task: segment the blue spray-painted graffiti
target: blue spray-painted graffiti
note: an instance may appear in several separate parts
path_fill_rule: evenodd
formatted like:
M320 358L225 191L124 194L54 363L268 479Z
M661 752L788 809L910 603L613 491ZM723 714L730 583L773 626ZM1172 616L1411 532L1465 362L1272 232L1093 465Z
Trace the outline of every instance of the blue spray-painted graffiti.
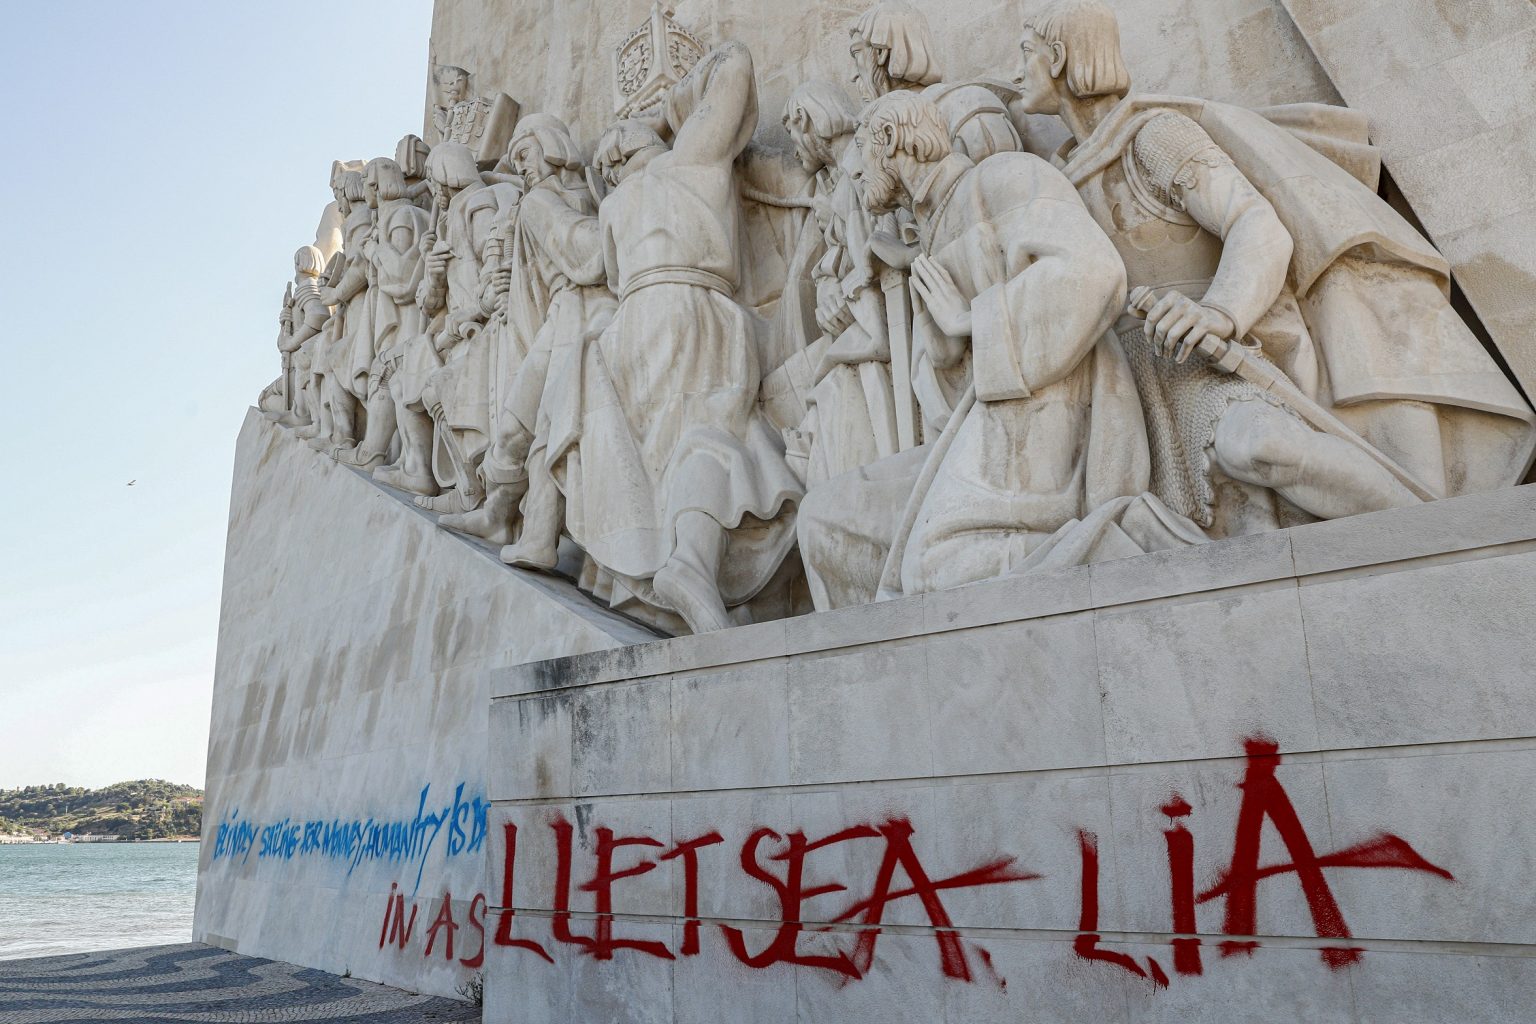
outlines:
M258 859L290 860L311 857L346 862L348 874L365 862L381 861L415 863L418 888L429 855L446 827L445 855L452 858L481 851L487 835L489 803L478 793L465 797L466 782L457 784L451 801L429 811L430 784L422 786L414 816L407 818L306 819L287 817L263 825L241 817L238 807L217 827L212 861L231 860L247 862L254 851Z

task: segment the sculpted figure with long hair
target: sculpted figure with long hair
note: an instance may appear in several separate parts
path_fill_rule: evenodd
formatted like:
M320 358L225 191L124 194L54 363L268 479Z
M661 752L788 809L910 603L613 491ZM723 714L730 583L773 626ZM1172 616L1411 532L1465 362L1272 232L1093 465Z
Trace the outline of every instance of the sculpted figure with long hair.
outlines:
M508 183L488 184L481 176L470 148L455 142L441 142L432 149L426 165L437 216L433 245L425 255L425 276L418 294L425 311L433 317L433 344L444 363L430 374L422 392L423 403L435 424L434 475L446 491L434 497L419 496L416 504L438 513L455 513L473 510L485 499L479 465L490 442L490 350L482 329L493 308L485 301L481 278L485 246L499 211L516 203L521 190Z
M488 491L485 503L476 511L443 517L439 524L504 545L505 560L527 568L553 569L563 522L563 501L541 456L553 421L557 435L572 428L562 414L579 406L579 371L584 346L610 319L615 302L607 284L594 198L585 179L586 162L563 121L549 114L531 114L520 121L508 146L508 163L527 188L518 205L504 209L493 231L493 254L486 257L483 272L497 310L486 327L491 338L494 392L491 411L495 437L480 469ZM518 545L511 545L518 521L523 523ZM553 401L544 402L546 388L554 388Z
M1057 160L1123 258L1137 308L1115 327L1136 376L1151 444L1154 494L1217 537L1410 504L1427 497L1503 487L1520 481L1536 448L1532 411L1448 303L1449 275L1446 260L1375 192L1380 166L1361 119L1346 110L1313 104L1264 114L1193 98L1131 95L1114 12L1101 0L1055 0L1026 16L1016 80L1026 112L1059 115L1073 135ZM1265 390L1252 381L1277 376L1281 386ZM1197 350L1230 352L1218 364Z
M882 0L859 16L850 27L850 55L855 69L852 78L865 104L894 91L917 91L936 103L948 127L955 150L977 162L993 154L1021 149L1019 136L1000 97L983 85L966 82L944 83L931 27L924 14L905 0Z
M367 273L373 293L373 343L366 388L367 418L365 435L356 448L332 453L343 464L378 470L386 460L398 432L401 443L401 462L411 467L404 475L418 482L413 491L429 485L428 464L432 435L430 422L421 406L419 373L402 370L408 350L419 345L423 318L414 298L424 271L420 243L430 227L429 216L412 202L403 169L395 160L383 157L370 160L364 170L364 185L369 204L376 212L375 226L366 247Z
M854 140L858 111L841 87L815 79L796 88L786 102L782 119L803 169L812 175L812 197L821 253L810 275L816 290L816 322L822 333L804 352L810 385L806 416L788 436L795 445L790 457L803 467L801 474L808 487L897 451L895 410L890 369L891 351L877 268L869 247L876 220L863 204L856 185L860 159Z
M1115 251L1064 177L1047 162L1026 153L1002 153L977 163L954 149L947 124L936 104L912 92L894 92L868 107L860 133L864 201L877 215L905 207L915 220L922 253L911 266L919 317L932 319L927 356L941 368L970 358L971 382L935 441L834 480L810 494L802 508L798 535L817 607L942 589L1014 572L1042 543L1104 501L1144 489L1145 449L1139 414L1122 354L1105 332L1125 302L1124 270Z

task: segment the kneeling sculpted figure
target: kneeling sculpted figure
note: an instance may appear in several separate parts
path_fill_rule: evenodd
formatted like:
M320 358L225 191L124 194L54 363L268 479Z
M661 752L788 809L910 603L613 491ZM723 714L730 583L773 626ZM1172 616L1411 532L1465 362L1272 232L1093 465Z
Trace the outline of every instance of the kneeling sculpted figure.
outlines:
M954 149L947 122L936 104L911 92L890 93L867 108L861 134L864 200L876 214L904 205L915 217L922 253L912 265L914 291L938 329L928 332L929 357L937 367L958 364L969 349L973 379L935 442L833 480L806 500L798 533L818 607L873 599L875 557L885 557L879 588L884 595L922 593L994 577L1016 568L1043 541L1102 502L1144 489L1147 456L1139 409L1123 355L1107 329L1125 303L1125 274L1120 259L1065 178L1045 161L1025 153L1000 153L977 163ZM894 524L874 506L898 507L904 496L906 510Z
M1373 192L1380 165L1365 143L1363 125L1347 111L1313 104L1289 110L1304 137L1356 171L1356 175L1258 113L1196 99L1131 95L1114 13L1102 0L1056 0L1028 18L1022 44L1021 101L1028 113L1059 114L1073 134L1058 160L1125 262L1145 323L1127 315L1117 327L1141 392L1153 458L1153 492L1215 538L1405 505L1425 498L1507 486L1521 479L1536 445L1532 412L1447 302L1449 266L1427 241ZM1241 360L1282 382L1272 391L1230 372ZM1231 351L1228 341L1241 347L1218 365L1196 350Z

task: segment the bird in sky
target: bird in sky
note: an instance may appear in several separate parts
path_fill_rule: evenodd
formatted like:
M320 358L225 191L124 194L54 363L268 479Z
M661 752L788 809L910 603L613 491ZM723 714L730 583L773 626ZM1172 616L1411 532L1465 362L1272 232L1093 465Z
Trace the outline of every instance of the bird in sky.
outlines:
M134 486L136 482L136 477L134 480L130 480L126 485L126 486L130 487Z

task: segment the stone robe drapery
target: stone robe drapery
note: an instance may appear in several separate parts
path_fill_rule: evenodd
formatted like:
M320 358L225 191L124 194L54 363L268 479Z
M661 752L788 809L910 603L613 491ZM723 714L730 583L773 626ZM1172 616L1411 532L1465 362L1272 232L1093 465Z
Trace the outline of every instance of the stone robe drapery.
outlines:
M378 221L378 239L372 251L376 298L376 334L380 360L393 367L390 385L392 392L407 405L419 404L422 388L431 372L440 365L429 337L425 336L424 319L415 297L424 273L424 262L419 243L430 227L430 216L406 198L380 202Z
M800 498L801 486L784 461L782 440L757 405L761 374L755 324L735 298L742 221L732 162L748 141L757 119L751 54L737 43L714 50L668 97L668 118L677 131L673 147L624 180L604 201L599 212L608 277L622 296L613 321L584 355L579 439L549 446L548 456L567 501L567 529L603 571L625 578L630 589L648 600L646 581L667 563L675 544L677 519L689 510L707 514L729 530L718 582L727 607L751 600L770 581L794 543L790 507Z
M1138 95L1121 102L1082 145L1066 150L1060 160L1064 172L1080 189L1121 162L1143 128L1160 114L1171 110L1196 122L1272 206L1295 243L1285 286L1298 304L1307 337L1287 353L1270 353L1291 378L1378 447L1427 480L1442 481L1446 496L1517 484L1536 453L1536 415L1448 304L1449 268L1441 254L1372 190L1379 168L1356 114L1312 104L1257 112L1198 99ZM1404 402L1428 403L1434 411L1426 450L1424 429L1412 431L1413 448L1395 438Z
M798 356L794 374L804 380L807 412L798 427L805 466L801 476L809 487L892 454L897 450L894 396L890 371L890 343L885 311L868 246L874 220L864 207L853 178L861 158L851 142L843 150L837 168L818 175L815 199L824 209L818 216L824 249L812 275L819 294L832 294L846 306L854 321L835 337L822 334Z
M447 272L447 321L456 326L463 337L445 355L442 367L432 373L429 384L442 406L441 426L451 432L467 471L474 472L491 440L490 412L491 376L490 347L480 328L487 313L481 302L481 266L484 247L498 210L518 201L518 189L505 183L461 190L449 203L444 236L452 253ZM451 485L457 476L440 443L434 457L434 470L441 484Z
M343 268L338 290L347 297L338 311L341 338L330 349L330 370L335 376L336 384L360 400L366 400L368 377L374 361L377 332L374 295L368 288L368 261L366 250L374 231L375 213L362 202L356 202L347 217L344 226Z
M1048 164L1028 154L1000 154L975 165L958 154L946 159L929 183L931 209L923 230L924 250L947 270L970 305L974 404L964 402L933 447L918 493L909 537L890 552L888 569L899 565L901 593L926 592L1003 575L1017 567L1058 529L1112 499L1146 490L1148 461L1139 403L1123 356L1108 329L1125 304L1125 276L1121 261L1066 179Z
M526 479L529 449L565 451L580 432L581 359L586 345L610 319L616 302L608 288L602 241L593 201L584 188L567 188L552 180L531 190L518 205L510 243L514 256L513 283L501 336L500 369L504 372L518 360L512 377L498 375L497 437L481 468L488 483L511 484Z

